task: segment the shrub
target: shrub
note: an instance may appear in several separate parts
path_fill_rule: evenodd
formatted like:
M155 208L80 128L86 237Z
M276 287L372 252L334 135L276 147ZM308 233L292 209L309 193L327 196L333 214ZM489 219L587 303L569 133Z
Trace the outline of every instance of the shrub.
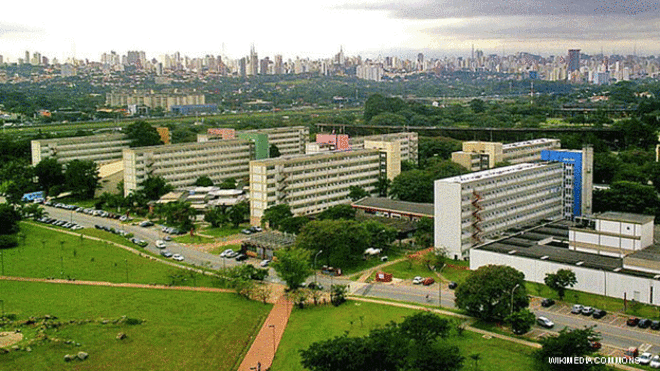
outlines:
M16 247L18 246L18 239L17 235L11 234L13 235L0 235L0 249L6 249Z

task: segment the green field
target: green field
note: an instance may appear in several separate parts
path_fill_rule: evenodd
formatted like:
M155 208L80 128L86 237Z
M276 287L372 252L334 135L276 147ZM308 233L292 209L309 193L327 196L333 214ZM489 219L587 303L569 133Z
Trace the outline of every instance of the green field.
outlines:
M6 312L16 314L19 320L46 315L57 316L60 322L92 320L83 324L65 324L57 329L49 329L45 332L51 340L32 343L32 352L18 351L0 355L0 370L201 370L235 370L272 306L253 301L249 301L232 294L146 289L96 287L62 284L0 281L0 289ZM116 319L125 316L146 321L137 325L101 323L102 319ZM80 351L90 353L86 361L63 362L64 354L76 354ZM31 326L21 326L26 338L18 345L23 347L36 336L37 329ZM121 341L114 339L119 332L126 332L127 338ZM81 345L65 344L65 340L72 340ZM15 325L0 330L14 330ZM61 339L56 343L53 338Z
M40 226L21 222L21 232L26 236L25 243L19 238L19 247L2 251L2 263L5 275L12 276L42 278L74 278L78 280L93 280L97 281L169 284L171 274L182 270L156 261L145 253L141 256L106 242L94 241L77 236L50 230ZM211 277L197 275L194 283L200 286L211 286L215 284ZM131 243L120 237L105 232L104 238L117 239L127 245ZM97 236L101 232L92 230L81 230ZM176 283L177 285L194 284L188 280Z
M300 361L299 350L307 348L311 343L341 335L346 331L352 336L364 336L372 329L392 321L398 322L408 315L414 314L416 310L371 303L350 301L339 307L326 306L312 307L300 310L294 309L276 355L272 369L277 370L303 370ZM478 366L481 371L527 371L535 368L531 357L532 349L526 346L494 338L488 339L482 338L480 334L465 331L463 337L452 337L448 340L459 347L466 359L464 370L472 370L474 366L468 355L478 353L482 356Z
M382 270L387 273L391 273L395 279L396 278L406 280L410 280L416 276L427 277L435 277L435 273L429 270L427 266L417 261L407 259L407 260L402 261L383 268Z
M249 223L245 223L238 226L240 227L226 226L219 228L207 227L199 230L198 232L201 234L208 235L216 237L220 237L220 238L229 236L239 234L242 230L250 227Z

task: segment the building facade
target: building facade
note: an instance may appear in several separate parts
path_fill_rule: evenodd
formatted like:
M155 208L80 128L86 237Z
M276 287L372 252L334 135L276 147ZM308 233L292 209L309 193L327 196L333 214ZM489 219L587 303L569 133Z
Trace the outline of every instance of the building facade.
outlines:
M171 111L173 106L205 105L205 98L204 94L193 94L173 92L171 93L164 93L142 92L134 91L136 92L111 92L106 94L106 106L115 107L123 107L131 105L145 106L152 109L159 107L164 108L167 112Z
M517 164L537 161L541 159L541 152L544 150L551 150L558 149L562 146L560 140L554 139L541 138L533 140L504 144L496 142L468 141L463 143L462 151L452 152L452 161L457 163L471 171L479 171L494 168L498 163L507 162L512 165Z
M73 160L90 160L100 164L121 160L123 150L129 147L129 141L124 134L103 134L101 135L34 140L31 141L31 147L32 165L35 165L44 159L52 157L57 158L58 162L63 164Z
M643 249L653 244L654 230L654 216L615 212L608 212L589 218L581 218L577 220L576 226L569 228L569 250L585 252L594 254L618 257L622 258L627 255Z
M399 147L401 161L409 161L416 164L418 163L418 134L415 132L403 132L399 133L396 133L358 137L350 138L349 142L352 149L360 149L365 148L365 142L371 142L372 144L378 142L397 142Z
M202 176L207 176L215 183L219 183L226 179L231 178L239 179L249 177L249 163L254 157L254 145L251 141L236 139L223 141L212 141L201 143L187 143L124 149L123 153L124 171L124 192L126 196L139 188L141 183L145 181L149 176L160 176L177 191L187 187L192 186L197 179Z
M268 145L275 145L282 156L300 154L304 154L309 135L309 128L302 126L295 126L291 127L282 127L274 128L239 131L234 131L234 129L218 128L208 129L207 134L197 134L197 142L203 142L215 140L221 140L232 139L235 137L249 137L254 134L265 134L267 137Z
M519 164L435 181L434 188L435 192L435 246L444 248L452 259L467 258L472 247L483 243L488 239L512 227L528 224L544 219L554 219L562 217L562 204L563 168L561 163L537 163L535 164Z
M543 150L541 153L541 160L560 162L564 164L564 184L563 188L564 198L564 216L568 218L573 217L591 214L592 210L593 167L593 147L585 147L582 151L570 150Z
M329 152L307 155L285 156L277 158L250 162L250 194L251 224L259 225L264 212L267 208L280 204L288 204L295 216L315 214L335 205L350 204L349 186L359 186L371 194L376 189L374 185L385 169L380 150L371 149L363 150Z

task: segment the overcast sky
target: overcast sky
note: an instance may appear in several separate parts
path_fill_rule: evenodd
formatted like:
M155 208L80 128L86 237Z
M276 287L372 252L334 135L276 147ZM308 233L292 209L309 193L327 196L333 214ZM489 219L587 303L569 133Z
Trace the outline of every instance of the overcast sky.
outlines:
M602 0L424 0L410 1L376 0L316 0L190 1L162 1L155 4L137 0L118 0L102 3L76 0L45 1L41 0L25 1L7 0L0 11L0 55L13 62L27 50L60 60L72 56L100 60L101 53L113 50L123 55L128 50L145 50L149 59L177 51L192 57L223 54L233 59L247 55L253 42L260 57L282 54L285 59L299 57L329 58L343 46L346 54L373 57L388 55L410 57L421 51L430 57L453 56L468 56L472 45L488 54L508 54L524 51L545 55L565 55L570 47L580 49L585 53L628 54L648 55L660 53L660 1Z

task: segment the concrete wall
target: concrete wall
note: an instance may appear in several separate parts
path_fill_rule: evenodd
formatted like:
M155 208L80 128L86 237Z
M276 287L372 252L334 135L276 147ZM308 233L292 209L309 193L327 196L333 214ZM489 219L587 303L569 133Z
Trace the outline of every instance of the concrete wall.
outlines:
M624 295L628 300L634 299L640 302L650 304L660 304L660 283L653 279L635 276L609 271L599 270L572 265L506 254L497 253L480 249L473 249L470 253L470 269L475 270L482 266L492 264L510 266L524 273L525 280L543 284L546 273L554 273L560 269L569 269L576 273L577 283L572 289L579 291L623 299Z
M462 220L461 213L461 184L436 181L434 185L435 203L434 201L435 213L434 221L435 227L434 246L443 248L447 250L447 255L451 258L462 258L463 254L461 236L462 231L461 224Z

